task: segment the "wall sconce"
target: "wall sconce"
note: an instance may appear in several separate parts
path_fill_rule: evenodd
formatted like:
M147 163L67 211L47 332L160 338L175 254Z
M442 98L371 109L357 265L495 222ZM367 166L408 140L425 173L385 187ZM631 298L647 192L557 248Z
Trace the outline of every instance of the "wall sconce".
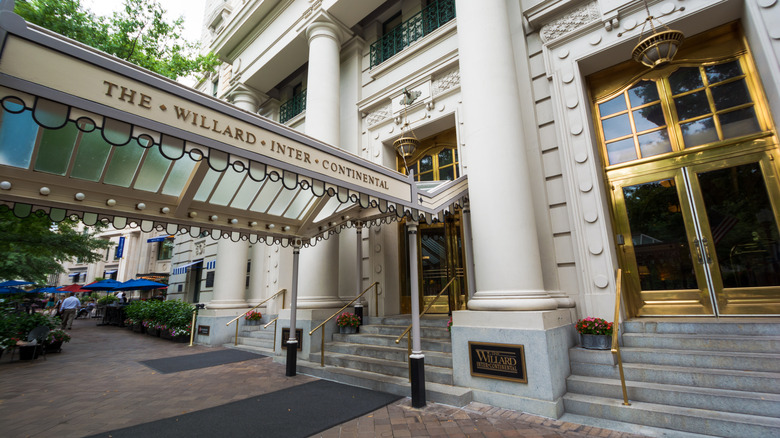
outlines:
M420 142L411 129L408 121L407 106L415 100L416 96L413 96L405 87L403 91L405 97L402 101L404 108L404 121L401 130L401 136L393 142L393 147L402 158L405 159L413 155L416 149L420 146Z
M643 24L638 43L635 47L632 53L633 59L650 68L654 68L665 64L671 61L677 52L684 39L683 33L669 28L651 15L648 7L647 0L643 0L648 15ZM650 35L646 37L644 36L645 28L649 22L652 31ZM654 21L665 30L660 30L655 27Z

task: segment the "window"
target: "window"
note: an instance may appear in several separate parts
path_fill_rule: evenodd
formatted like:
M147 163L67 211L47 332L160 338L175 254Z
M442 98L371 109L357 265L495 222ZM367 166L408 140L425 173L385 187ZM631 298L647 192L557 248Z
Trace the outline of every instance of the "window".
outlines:
M671 66L654 71L645 71L627 80L625 72L633 71L631 65L622 65L590 76L591 90L596 94L594 110L606 166L610 166L675 153L683 153L692 148L711 147L734 143L738 138L770 132L770 121L762 119L762 99L752 63L738 38L738 25L733 23L708 33L713 37L700 36L694 37L695 41L686 41L689 53L680 52L677 60ZM622 72L629 85L610 93L599 82L619 83ZM704 57L698 53L706 50L710 56ZM711 56L714 51L720 56ZM698 63L696 59L707 59Z
M217 97L218 93L218 80L214 80L213 82L212 80L212 88L211 92L213 97Z
M454 180L459 176L458 167L459 160L457 148L451 145L436 145L430 149L426 150L417 161L408 163L408 169L414 172L415 176L415 181L435 181Z
M157 254L157 260L170 260L172 257L174 246L174 241L171 239L166 239L158 243Z

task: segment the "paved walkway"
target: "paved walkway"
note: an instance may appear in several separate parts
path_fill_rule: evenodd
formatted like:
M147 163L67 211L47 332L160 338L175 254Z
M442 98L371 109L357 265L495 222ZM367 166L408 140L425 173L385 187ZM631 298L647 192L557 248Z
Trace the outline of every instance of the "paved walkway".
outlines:
M4 437L80 437L157 420L216 406L312 381L317 379L304 375L285 377L285 367L266 358L162 375L138 362L146 360L212 351L210 347L179 344L114 327L97 327L94 320L79 320L74 321L71 342L64 345L63 352L32 361L11 361L7 352L0 359L0 434ZM408 397L371 413L325 431L320 436L327 438L338 437L595 437L629 438L635 435L557 421L476 403L460 408L431 403L424 409L413 409Z

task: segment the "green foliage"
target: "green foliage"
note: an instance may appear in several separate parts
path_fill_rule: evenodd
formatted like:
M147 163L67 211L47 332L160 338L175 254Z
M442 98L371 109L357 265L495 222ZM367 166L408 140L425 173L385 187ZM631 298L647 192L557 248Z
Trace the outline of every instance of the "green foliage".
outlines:
M51 317L38 313L29 314L15 310L11 307L6 305L0 309L0 346L7 347L15 345L17 340L25 340L29 332L34 328L40 326L45 326L52 330L61 324L60 317Z
M149 300L145 301L132 301L125 309L126 323L131 324L143 323L148 328L158 328L164 330L175 331L181 331L189 328L192 319L192 315L194 308L192 304L179 300L168 300L164 301L154 300Z
M165 15L166 12L158 0L124 0L124 9L108 17L97 16L83 7L80 0L16 0L15 12L28 21L170 78L173 79L195 73L213 72L219 61L213 53L204 55L198 54L198 44L185 41L182 36L183 24L182 16L170 22Z
M119 299L119 298L113 295L108 295L98 299L97 302L98 305L106 305L114 303L120 300Z
M38 211L24 218L19 218L5 206L0 206L0 278L22 279L38 283L45 284L49 275L65 271L60 263L78 258L85 263L97 262L103 258L103 253L98 251L107 249L111 242L93 237L102 229L102 225L85 232L76 229L77 221L66 219L53 226L51 221L45 213Z

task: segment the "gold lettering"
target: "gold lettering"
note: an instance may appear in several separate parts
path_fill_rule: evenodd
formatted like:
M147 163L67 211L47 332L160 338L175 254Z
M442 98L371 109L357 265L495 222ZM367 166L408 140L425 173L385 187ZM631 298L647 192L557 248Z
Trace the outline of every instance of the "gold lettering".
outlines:
M151 109L151 96L146 95L142 93L140 94L141 98L141 99L138 105L139 106L147 109Z
M221 133L224 135L228 135L229 137L233 138L232 132L231 131L230 126L227 126L223 132Z
M135 91L127 88L123 86L121 86L121 93L119 99L119 100L126 101L131 104L133 104L134 103ZM126 100L125 97L129 97L129 100Z
M174 105L174 107L176 114L177 119L180 119L186 122L192 112L189 111Z
M197 126L197 124L198 114L193 112L194 118L193 116L192 124L193 126Z
M305 152L304 153L304 159L303 159L305 163L311 163L310 158L310 157L309 153Z
M246 142L248 144L255 144L256 139L254 135L252 133L248 132L246 132L247 137Z
M234 138L241 141L245 141L243 139L243 131L239 128L235 128L235 133Z
M118 88L118 85L110 82L108 81L103 81L103 84L105 84L108 86L105 94L106 96L113 97L112 94L113 89Z
M216 119L212 119L213 123L213 125L211 129L214 132L220 133L221 132L217 129L218 121Z
M201 119L200 126L202 128L208 129L211 127L204 125L206 118L206 116L201 115Z

